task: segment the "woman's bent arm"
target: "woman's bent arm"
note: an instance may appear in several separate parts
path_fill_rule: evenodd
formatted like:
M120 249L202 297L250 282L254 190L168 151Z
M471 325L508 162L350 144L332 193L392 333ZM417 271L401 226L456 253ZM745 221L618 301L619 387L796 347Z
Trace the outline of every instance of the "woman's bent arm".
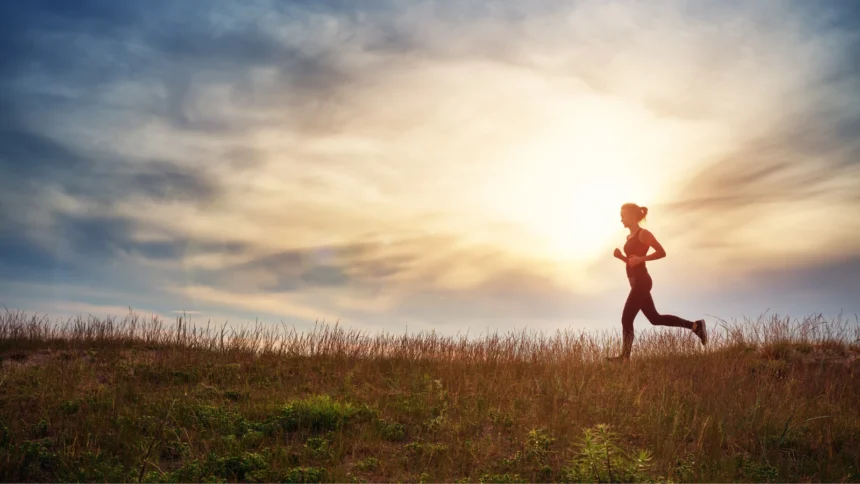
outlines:
M640 240L647 245L656 251L651 254L644 256L644 261L651 261L659 259L666 257L666 253L663 247L650 231L643 229L640 235Z

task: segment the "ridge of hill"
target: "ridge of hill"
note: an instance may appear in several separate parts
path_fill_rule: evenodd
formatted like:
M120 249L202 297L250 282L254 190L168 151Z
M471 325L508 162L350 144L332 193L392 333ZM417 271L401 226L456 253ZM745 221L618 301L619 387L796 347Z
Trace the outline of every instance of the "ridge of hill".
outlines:
M567 332L546 335L524 332L469 339L426 333L411 335L370 335L323 324L303 333L282 328L277 333L262 326L243 330L194 328L180 318L175 325L131 315L123 319L78 318L59 322L9 311L0 316L0 478L4 481L122 481L407 482L860 481L860 420L855 407L860 398L860 331L854 322L814 317L799 321L777 316L712 327L711 343L703 349L689 332L651 328L638 336L632 362L622 365L603 361L618 345L617 335Z

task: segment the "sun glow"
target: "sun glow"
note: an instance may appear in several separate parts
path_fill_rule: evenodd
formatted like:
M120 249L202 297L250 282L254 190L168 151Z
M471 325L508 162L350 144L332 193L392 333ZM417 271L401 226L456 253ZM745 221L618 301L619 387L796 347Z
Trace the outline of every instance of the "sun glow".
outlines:
M517 224L532 244L531 254L561 262L590 262L611 250L621 229L619 211L622 203L631 202L647 205L655 199L658 182L651 161L658 156L659 148L649 144L638 125L639 121L616 105L579 104L568 115L506 150L499 158L489 188L492 202L489 209L495 216Z

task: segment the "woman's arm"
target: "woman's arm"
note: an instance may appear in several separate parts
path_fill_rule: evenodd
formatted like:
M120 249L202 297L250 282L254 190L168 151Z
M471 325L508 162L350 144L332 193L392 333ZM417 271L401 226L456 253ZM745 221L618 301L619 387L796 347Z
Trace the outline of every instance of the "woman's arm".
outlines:
M615 258L617 258L626 263L628 262L628 257L624 256L620 249L616 248L613 254Z
M648 246L656 250L652 254L646 255L644 259L647 261L650 261L660 259L666 257L666 253L663 247L651 232L647 230L643 229L640 234L640 240Z

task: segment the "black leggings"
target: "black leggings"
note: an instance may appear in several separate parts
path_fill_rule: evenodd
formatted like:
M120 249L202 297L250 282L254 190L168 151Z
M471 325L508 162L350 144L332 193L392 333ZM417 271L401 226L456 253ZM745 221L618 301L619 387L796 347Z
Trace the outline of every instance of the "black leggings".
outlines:
M626 340L632 341L634 332L633 325L634 320L639 311L643 312L652 325L692 328L693 322L671 315L661 315L657 311L650 292L653 284L651 277L647 274L637 274L630 278L631 284L631 289L625 304L622 315L623 334Z

